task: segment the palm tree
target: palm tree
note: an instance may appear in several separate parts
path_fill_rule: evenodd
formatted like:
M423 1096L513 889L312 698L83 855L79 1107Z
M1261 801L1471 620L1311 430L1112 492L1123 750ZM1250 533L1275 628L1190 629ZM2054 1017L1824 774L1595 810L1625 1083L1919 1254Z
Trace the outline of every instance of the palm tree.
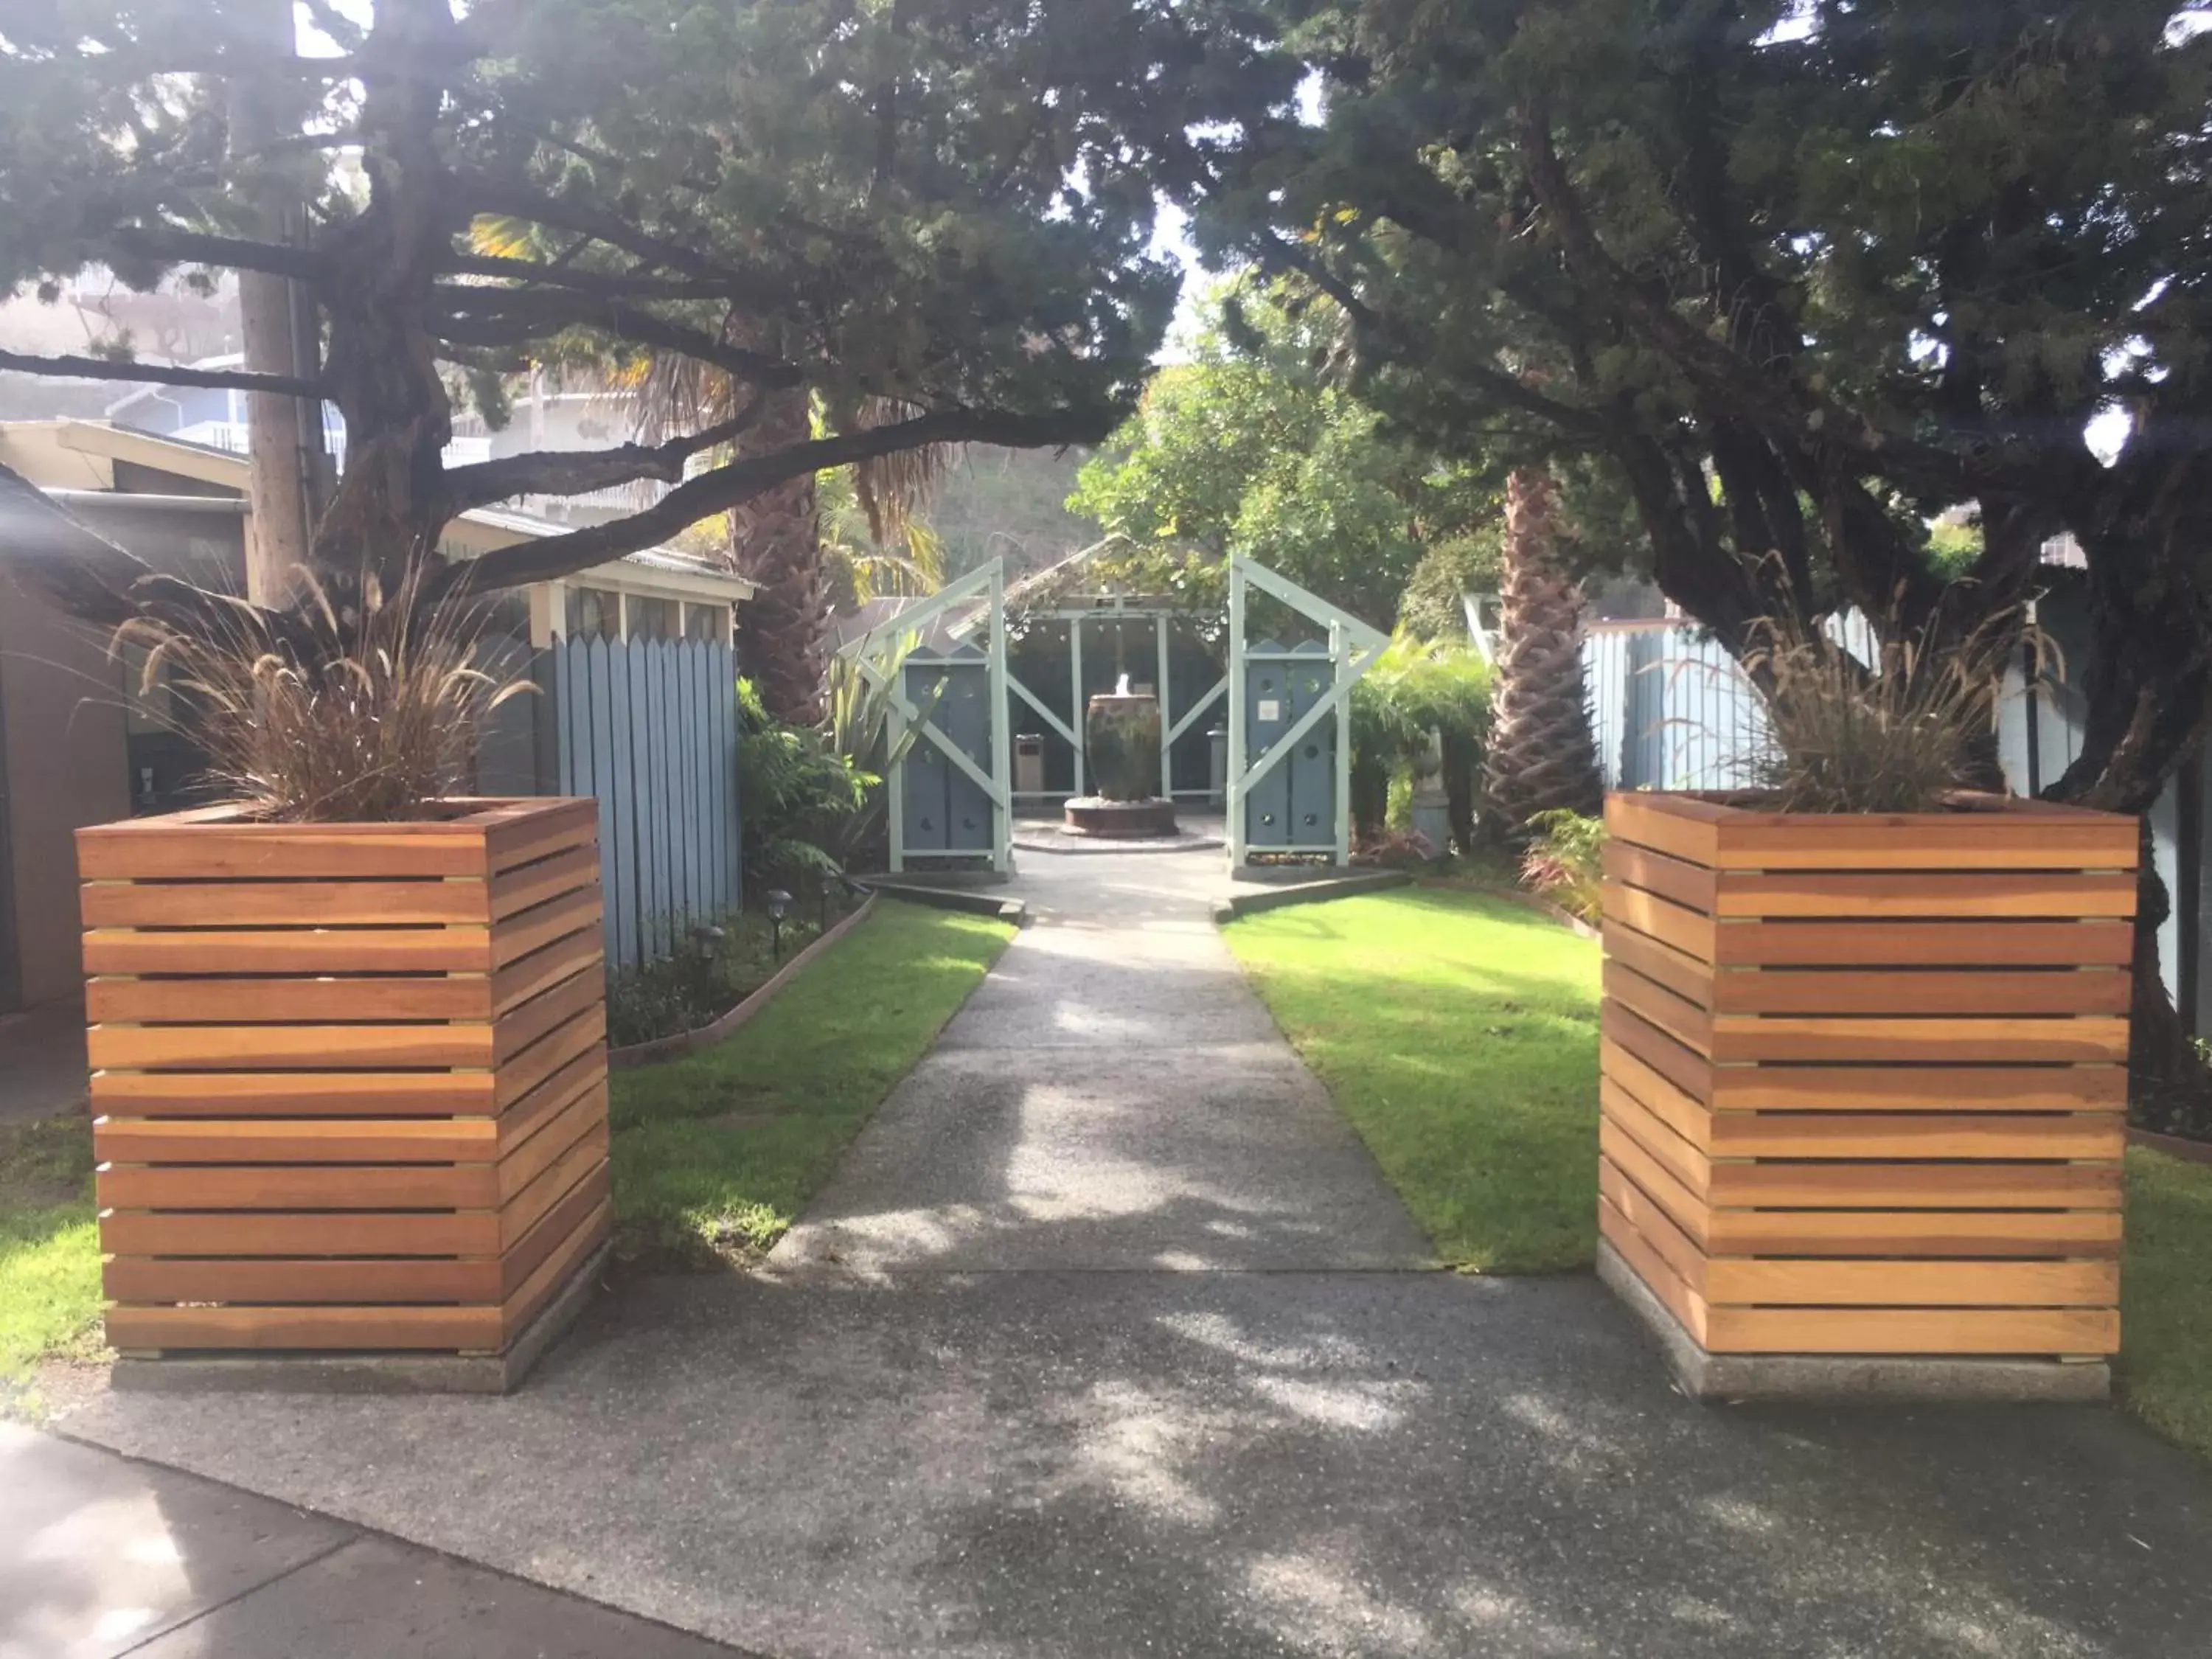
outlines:
M814 476L798 477L733 509L727 516L729 567L757 585L756 594L738 611L738 657L771 717L790 724L813 726L823 719L829 617L837 586L858 592L918 591L932 584L933 566L915 519L949 465L950 450L934 447L879 458L854 468L854 492L876 542L905 541L911 550L907 558L860 548L848 533L825 543L824 502ZM635 396L641 438L651 443L667 432L723 423L750 405L752 418L732 443L736 457L777 452L809 438L817 411L806 387L763 391L689 358L655 358L640 378ZM769 356L781 356L782 345L775 324L732 314L724 324L727 340ZM844 412L839 426L869 426L912 412L872 399ZM831 581L831 563L844 566L839 583Z
M1561 555L1561 514L1557 481L1546 471L1522 468L1508 478L1497 688L1485 775L1485 816L1492 836L1515 842L1526 838L1532 816L1555 808L1594 815L1601 806L1602 788L1586 697L1581 657L1582 594L1564 568Z

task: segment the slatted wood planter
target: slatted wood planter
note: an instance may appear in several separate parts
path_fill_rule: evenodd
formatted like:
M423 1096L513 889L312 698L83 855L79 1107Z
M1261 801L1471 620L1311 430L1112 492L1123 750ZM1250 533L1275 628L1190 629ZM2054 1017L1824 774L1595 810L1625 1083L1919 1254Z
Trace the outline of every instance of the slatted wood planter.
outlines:
M1614 794L1607 804L1599 1222L1604 1240L1710 1353L2095 1357L2117 1350L2123 1152L2137 828L2131 818L1985 797L1954 813L1879 817L1780 815L1690 795Z
M261 823L222 807L79 830L88 1029L109 1341L119 1350L501 1351L557 1296L605 1239L610 1221L605 1025L595 803L558 799L456 801L430 821L364 826Z

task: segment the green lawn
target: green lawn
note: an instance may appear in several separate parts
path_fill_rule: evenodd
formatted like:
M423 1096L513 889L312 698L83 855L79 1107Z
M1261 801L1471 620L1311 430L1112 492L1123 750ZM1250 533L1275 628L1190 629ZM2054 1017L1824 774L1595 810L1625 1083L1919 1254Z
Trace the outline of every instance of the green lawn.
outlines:
M1225 937L1288 1037L1337 1099L1446 1261L1480 1271L1526 1272L1580 1267L1595 1248L1597 950L1591 943L1513 902L1453 890L1407 890L1261 914L1228 926Z
M0 1127L0 1407L26 1401L30 1366L41 1355L88 1342L100 1311L100 1261L91 1188L93 1162L88 1118L75 1114L61 1118Z
M1013 933L999 921L886 901L727 1042L687 1059L615 1074L612 1103L614 1189L618 1252L634 1257L757 1252L771 1245L825 1177L852 1137L977 984Z
M1586 1265L1593 1255L1598 946L1507 901L1463 891L1420 889L1267 913L1229 925L1224 934L1285 1031L1329 1088L1445 1261L1478 1270L1521 1272ZM2212 1454L2212 1168L2136 1148L2128 1154L2128 1240L2123 1269L2123 1349L2118 1369L2124 1398L2136 1415L2173 1438Z

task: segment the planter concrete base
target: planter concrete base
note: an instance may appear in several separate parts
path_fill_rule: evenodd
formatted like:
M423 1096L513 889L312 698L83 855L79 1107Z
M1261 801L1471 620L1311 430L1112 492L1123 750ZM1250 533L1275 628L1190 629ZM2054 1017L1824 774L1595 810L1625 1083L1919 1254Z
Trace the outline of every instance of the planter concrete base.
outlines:
M1716 1354L1702 1347L1608 1243L1600 1241L1597 1254L1598 1276L1657 1336L1683 1392L1693 1399L1731 1401L1987 1403L2098 1403L2110 1396L2110 1367L2102 1359L2075 1362L2035 1358L1810 1354Z
M354 1353L319 1352L229 1353L125 1352L110 1367L110 1387L118 1390L179 1393L258 1392L331 1395L428 1393L501 1395L515 1389L549 1347L576 1322L595 1292L612 1247L603 1244L507 1349L498 1353Z

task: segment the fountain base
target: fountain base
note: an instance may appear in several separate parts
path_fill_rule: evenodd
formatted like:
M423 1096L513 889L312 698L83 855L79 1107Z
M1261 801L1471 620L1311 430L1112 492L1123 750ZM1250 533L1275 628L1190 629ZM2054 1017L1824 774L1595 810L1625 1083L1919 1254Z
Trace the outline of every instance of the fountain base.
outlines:
M1097 796L1070 799L1064 806L1062 828L1066 833L1108 839L1132 839L1174 836L1177 830L1173 801L1158 797L1135 800L1115 800Z

